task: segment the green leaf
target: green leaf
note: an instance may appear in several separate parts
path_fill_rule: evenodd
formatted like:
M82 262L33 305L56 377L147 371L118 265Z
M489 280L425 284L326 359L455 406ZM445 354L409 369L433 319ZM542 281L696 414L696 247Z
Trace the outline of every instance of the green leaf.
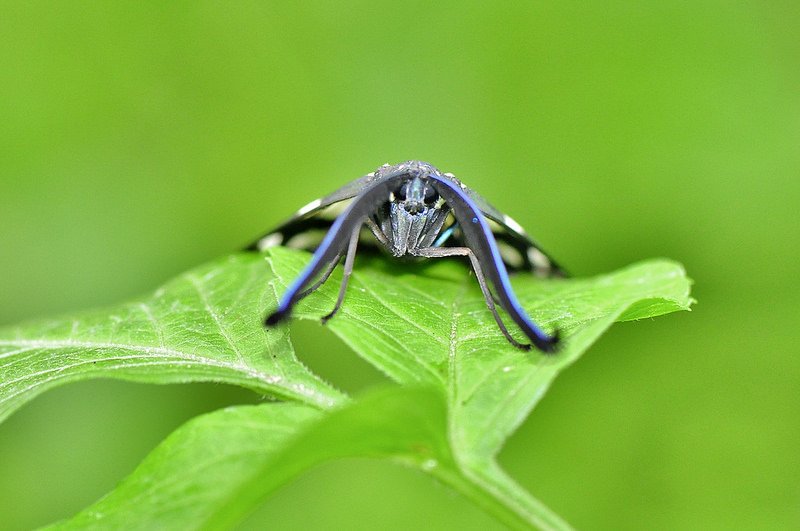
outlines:
M495 506L493 495L461 474L452 456L446 436L447 412L445 398L437 391L415 388L389 388L369 393L358 400L325 415L309 406L287 403L232 407L196 418L177 430L144 460L142 464L111 493L69 520L53 525L52 529L77 529L228 528L246 516L258 502L279 486L308 468L329 460L347 457L384 458L431 474L497 515L510 526L523 528L527 523L513 512ZM566 525L551 513L548 520L536 521L541 527L562 528Z
M483 461L496 454L505 440L524 419L558 373L573 362L616 320L640 319L689 308L693 301L689 296L690 283L681 265L667 260L652 260L633 265L617 272L588 279L539 280L530 276L517 276L511 281L521 302L536 322L549 329L559 328L565 346L556 356L546 356L534 350L526 353L513 348L500 333L473 277L452 261L437 268L414 266L366 267L355 272L341 315L330 321L329 327L360 355L402 384L427 384L444 389L449 399L451 444L462 459ZM296 276L308 257L282 249L276 249L266 257L283 285ZM320 294L299 305L296 316L317 319L334 305L338 277L334 276Z
M361 400L355 403L310 372L295 358L286 327L264 330L260 320L309 260L309 254L276 247L263 255L245 253L222 259L184 274L146 298L114 308L0 330L0 417L46 389L65 382L95 377L110 377L157 383L203 380L241 385L294 403L238 409L205 417L178 431L115 491L75 521L84 524L122 513L139 518L143 527L189 522L224 524L236 521L277 485L319 461L345 455L386 457L416 465L448 484L513 527L567 528L565 523L506 476L493 459L505 440L521 423L559 372L578 358L614 321L646 318L690 307L689 282L680 265L666 260L647 261L608 275L587 279L542 280L520 275L512 280L519 299L538 324L561 332L565 346L555 357L515 349L501 335L468 268L454 261L406 263L385 260L359 261L342 311L328 326L360 355L408 389L391 391L388 402ZM325 286L298 305L296 316L315 320L329 311L335 300L341 275L336 272ZM321 434L335 445L320 449ZM230 481L208 481L219 475Z
M303 429L321 416L319 409L296 403L269 403L264 405L231 407L195 418L176 430L138 466L135 472L123 481L109 494L68 521L50 527L62 529L179 529L198 528L225 508L231 501L231 494L264 471L270 461L286 447Z
M242 253L216 261L182 275L159 289L151 296L116 307L82 313L72 317L46 320L0 330L0 420L47 388L69 382L102 377L157 383L212 381L248 387L260 393L301 402L324 408L346 400L343 395L313 374L295 357L286 329L265 331L261 320L268 307L274 305L277 297L271 273L259 256Z
M294 404L272 404L232 407L194 419L174 432L113 492L58 528L169 528L226 527L247 514L254 504L278 486L311 466L330 459L353 456L387 457L417 468L430 468L451 462L445 434L446 418L445 403L439 393L423 390L393 388L370 393L357 402L323 416L319 411L307 406Z

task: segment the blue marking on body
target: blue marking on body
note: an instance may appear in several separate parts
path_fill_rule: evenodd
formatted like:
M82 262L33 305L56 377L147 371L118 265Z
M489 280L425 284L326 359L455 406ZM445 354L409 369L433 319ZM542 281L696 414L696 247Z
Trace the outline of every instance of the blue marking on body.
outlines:
M440 235L434 243L432 247L441 247L452 235L457 225L455 222L454 224L449 227L443 232Z

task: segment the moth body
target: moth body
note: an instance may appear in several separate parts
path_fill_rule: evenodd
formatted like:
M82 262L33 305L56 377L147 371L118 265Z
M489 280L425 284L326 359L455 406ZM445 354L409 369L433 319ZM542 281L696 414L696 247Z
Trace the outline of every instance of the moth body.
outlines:
M563 276L563 271L534 243L514 220L498 211L451 174L441 172L430 164L420 161L408 161L392 166L387 164L332 193L305 206L291 219L255 242L248 248L258 250L280 244L293 246L313 239L303 238L306 231L327 227L327 232L316 248L311 262L287 290L278 307L265 321L269 327L288 318L294 305L322 285L344 256L345 260L343 279L335 307L322 321L330 319L342 305L363 225L368 227L381 247L395 257L435 258L461 256L469 259L487 304L502 332L511 344L526 351L531 345L518 342L508 331L496 309L495 301L505 311L537 348L545 352L554 352L559 336L542 332L523 310L512 289L506 269L527 270L542 276ZM351 203L331 221L326 221L321 214L348 199Z

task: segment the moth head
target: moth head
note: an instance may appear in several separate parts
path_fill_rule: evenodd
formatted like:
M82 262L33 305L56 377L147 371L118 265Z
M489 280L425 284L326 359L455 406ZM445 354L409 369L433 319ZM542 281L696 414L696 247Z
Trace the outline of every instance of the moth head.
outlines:
M419 177L415 177L404 182L394 194L394 201L406 212L413 215L418 214L424 214L430 208L434 207L439 199L439 195L432 185L426 180Z
M445 204L433 186L425 176L417 175L409 175L398 188L393 191L390 200L389 216L390 230L385 232L392 245L391 251L396 256L402 256L417 249L430 246L441 229L442 223L447 214L443 209Z

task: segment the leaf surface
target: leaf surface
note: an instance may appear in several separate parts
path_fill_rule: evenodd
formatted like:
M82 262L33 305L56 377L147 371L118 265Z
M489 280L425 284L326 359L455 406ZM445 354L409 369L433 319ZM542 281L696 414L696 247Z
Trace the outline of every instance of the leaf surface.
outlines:
M493 493L484 489L488 482L476 483L461 472L451 452L447 438L447 405L444 397L433 389L393 387L370 392L356 401L324 414L314 408L300 404L274 403L255 406L237 406L198 417L178 429L147 457L140 466L113 491L69 520L53 524L50 529L78 529L229 528L240 522L269 493L305 470L328 460L351 457L386 459L430 474L496 515L510 527L524 528L533 523L542 528L567 529L567 524L542 506L527 520L497 504ZM498 477L515 488L497 469Z
M529 276L516 276L511 280L518 297L536 323L550 330L559 329L564 347L552 357L534 350L525 353L511 346L498 329L473 276L456 264L368 267L355 272L341 314L329 322L329 327L361 356L401 384L429 384L441 388L449 399L451 441L456 451L466 459L484 459L496 454L505 440L524 419L559 372L576 360L614 322L652 317L691 307L690 284L681 265L668 260L649 260L594 278L542 280ZM329 311L335 301L338 276L334 275L321 292L301 303L296 312L298 317L315 319ZM277 248L267 258L283 286L300 271L308 257ZM511 333L522 339L521 333L507 319Z
M260 393L309 404L322 408L329 407L346 399L342 394L313 374L296 358L286 329L264 330L261 319L268 307L274 305L277 298L272 275L259 256L245 253L224 258L199 267L172 280L149 296L119 306L81 313L71 317L49 319L0 330L0 420L45 389L68 382L103 377L157 383L211 381L248 387Z
M264 330L261 320L309 260L309 254L276 247L263 254L243 253L220 259L179 276L149 296L120 306L0 329L0 419L37 394L53 386L86 378L111 377L154 383L213 381L243 386L288 402L230 409L204 416L179 429L112 493L64 525L149 527L224 526L237 522L274 488L318 462L344 456L384 457L420 468L445 482L512 527L568 528L567 524L519 486L498 467L493 457L538 401L559 372L576 360L613 322L646 318L691 307L690 283L680 265L667 260L646 261L607 275L584 279L541 280L519 275L511 281L523 306L543 329L560 331L564 347L554 356L516 350L501 334L468 267L455 261L410 263L367 258L358 262L343 309L328 326L361 356L403 386L354 401L309 371L296 357L285 326ZM321 289L301 302L294 312L298 318L317 319L328 312L336 300L341 273L337 271Z

